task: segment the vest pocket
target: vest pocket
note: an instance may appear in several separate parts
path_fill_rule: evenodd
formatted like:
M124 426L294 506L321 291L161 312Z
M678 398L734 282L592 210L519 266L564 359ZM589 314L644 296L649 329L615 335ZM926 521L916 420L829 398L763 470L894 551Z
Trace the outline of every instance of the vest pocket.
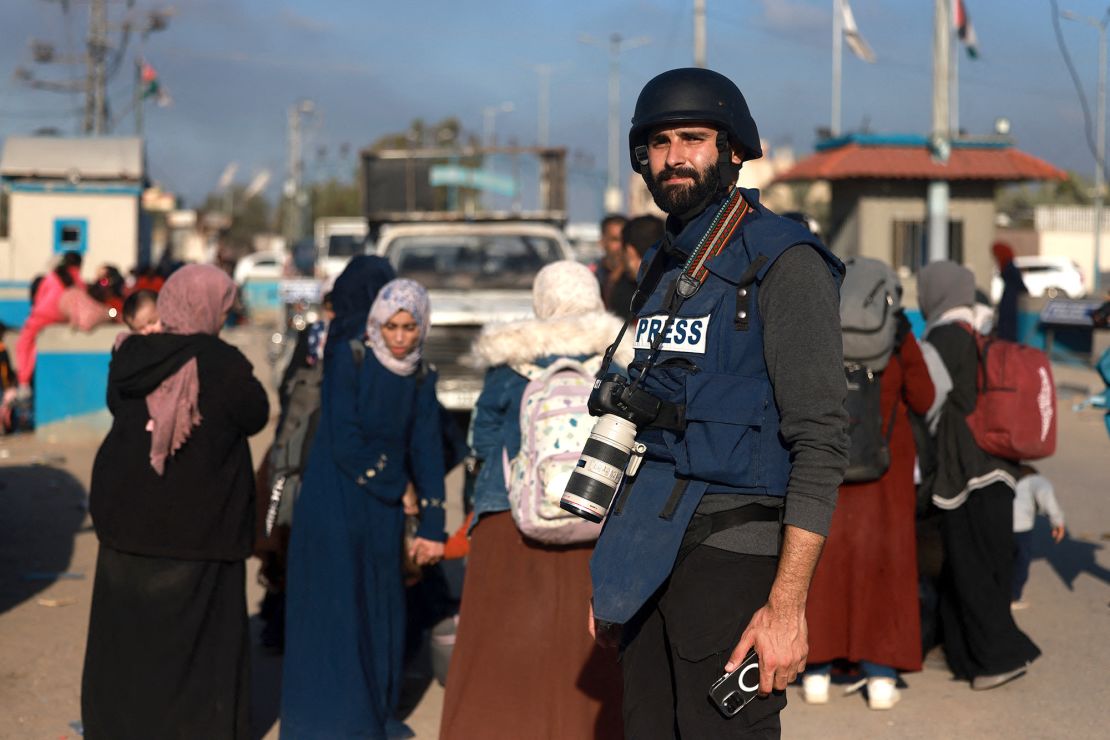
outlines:
M701 372L685 378L686 414L687 426L683 434L674 436L676 446L681 445L683 454L675 453L677 474L690 478L737 487L762 487L766 485L761 457L761 434L770 401L770 387L766 379L745 377L728 374Z

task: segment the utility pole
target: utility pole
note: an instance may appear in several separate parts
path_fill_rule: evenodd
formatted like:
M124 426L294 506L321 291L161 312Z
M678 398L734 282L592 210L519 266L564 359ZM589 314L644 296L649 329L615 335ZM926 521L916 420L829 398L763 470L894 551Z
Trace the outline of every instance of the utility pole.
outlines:
M705 0L694 0L694 66L703 68L707 67L706 50L706 7Z
M496 136L495 129L496 117L498 113L507 113L511 112L515 109L515 105L510 101L506 101L497 105L487 106L483 108L483 140L486 146L493 147L496 142Z
M960 133L959 115L960 99L959 63L960 51L960 44L953 44L951 52L950 75L950 118L949 129L953 137L959 137Z
M108 47L108 30L106 0L90 0L90 17L87 44L86 98L83 130L87 134L101 135L105 133L106 113L106 70L105 63Z
M949 0L935 0L933 58L933 98L932 127L930 140L934 161L947 165L950 150L949 87L950 34L949 27L950 17ZM929 181L927 205L928 262L949 260L948 228L949 182L945 179Z
M841 91L842 69L843 17L841 6L841 0L833 0L832 47L832 93L830 127L830 135L834 138L839 137L841 130Z
M141 59L136 58L135 63L135 71L133 100L135 120L135 132L137 136L142 137L143 133L143 105L144 101L143 76L143 63Z
M1107 57L1107 27L1110 22L1110 7L1100 20L1078 15L1070 11L1060 13L1065 19L1087 23L1095 28L1099 34L1098 75L1096 134L1096 156L1094 186L1093 266L1092 275L1093 296L1101 296L1101 241L1104 201L1104 168L1106 157L1106 79Z
M286 198L286 208L284 216L284 235L289 246L305 234L305 208L307 204L307 196L304 190L304 125L307 118L315 113L315 104L310 100L305 99L298 102L288 109L288 129L287 160L288 176L283 190Z
M618 33L614 33L609 36L608 49L610 55L609 72L609 82L608 159L607 184L604 197L604 207L607 212L615 213L623 211L623 193L620 183L620 88L620 52L650 43L647 37L625 39ZM604 48L603 44L586 34L579 38L582 43Z
M549 138L550 80L553 66L549 64L541 64L535 66L538 77L539 88L538 93L538 119L537 142L538 146L543 147L548 146Z
M1105 161L1106 134L1105 130L1106 112L1107 23L1108 14L1098 25L1099 34L1097 116L1096 137L1097 162L1095 172L1094 225L1093 258L1093 295L1101 297L1101 242L1104 196L1103 166Z

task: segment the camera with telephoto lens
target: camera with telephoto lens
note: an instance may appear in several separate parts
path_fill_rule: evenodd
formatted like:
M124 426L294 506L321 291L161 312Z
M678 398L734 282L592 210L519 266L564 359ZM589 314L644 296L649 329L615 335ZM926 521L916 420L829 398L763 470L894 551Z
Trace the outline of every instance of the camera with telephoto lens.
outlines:
M658 398L630 383L623 376L614 373L606 375L596 381L588 403L590 415L599 416L561 499L561 508L591 522L600 523L607 513L624 474L634 475L647 447L635 441L638 428L652 423L658 416L662 403Z

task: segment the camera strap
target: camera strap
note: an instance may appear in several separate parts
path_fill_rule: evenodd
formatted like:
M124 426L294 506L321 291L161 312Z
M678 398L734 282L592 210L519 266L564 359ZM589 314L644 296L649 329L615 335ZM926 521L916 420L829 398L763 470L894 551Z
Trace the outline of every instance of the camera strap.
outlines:
M637 389L641 380L653 367L663 341L684 301L697 293L708 277L707 262L722 252L751 208L740 192L739 188L733 187L705 233L687 259L682 271L668 289L662 305L670 307L663 326L653 339L648 360L632 387ZM667 231L660 247L656 250L632 299L631 308L634 314L638 314L667 269L672 235ZM625 322L615 340L606 351L601 368L597 376L599 379L608 373L614 355L630 323Z

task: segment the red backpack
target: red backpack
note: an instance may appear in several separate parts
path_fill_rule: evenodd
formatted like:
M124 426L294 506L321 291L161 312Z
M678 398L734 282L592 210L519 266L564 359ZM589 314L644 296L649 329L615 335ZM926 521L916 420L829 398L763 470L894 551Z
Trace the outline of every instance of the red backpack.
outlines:
M1024 345L991 337L985 337L972 330L979 352L976 408L967 417L967 423L979 447L990 454L1009 460L1033 460L1052 456L1056 445L1057 409L1055 387L1049 358L1043 351Z

